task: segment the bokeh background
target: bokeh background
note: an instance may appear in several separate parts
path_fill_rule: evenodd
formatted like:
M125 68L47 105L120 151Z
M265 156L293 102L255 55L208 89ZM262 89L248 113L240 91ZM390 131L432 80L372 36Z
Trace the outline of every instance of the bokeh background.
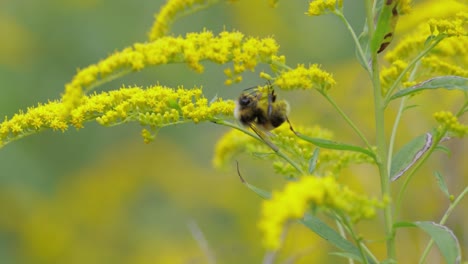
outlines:
M223 170L213 170L211 162L215 143L228 129L211 123L163 128L153 143L144 145L138 124L127 124L110 128L88 122L84 129L64 133L47 131L21 139L0 149L0 263L214 263L260 263L265 254L260 244L260 234L256 227L261 200L239 182L234 163ZM50 100L59 99L64 87L76 71L136 42L144 42L153 21L153 16L165 2L161 0L40 0L0 0L0 116L11 116L20 110ZM263 1L241 1L235 4L221 3L178 20L171 31L175 35L206 29L216 32L235 29L252 36L275 36L289 65L319 63L337 79L338 84L332 94L352 118L372 140L373 132L372 99L367 76L355 60L352 39L338 19L332 16L310 18L304 15L308 5L307 1L280 1L277 9L272 9ZM438 188L432 172L438 169L445 177L450 191L457 195L467 183L466 143L457 138L445 143L452 151L450 156L438 151L410 185L401 217L405 220L439 220L449 203ZM119 89L123 84L144 86L158 83L170 86L203 86L207 98L217 96L235 99L242 89L263 83L256 73L246 74L242 83L225 88L223 66L207 63L204 74L196 74L183 65L169 65L149 68L106 84L100 90ZM359 139L318 93L286 92L279 94L292 104L291 120L296 124L307 125L318 124L335 132L336 140L359 143ZM411 103L420 105L408 112L403 119L397 139L397 147L435 126L431 113L440 110L455 110L462 100L462 94L438 92L414 98ZM342 259L326 254L333 248L299 224L292 224L284 248L278 255L278 263L339 263ZM266 189L281 188L285 182L280 175L275 175L269 164L241 154L239 160L244 177L254 184ZM373 167L357 166L349 169L347 179L342 179L355 189L375 196L379 195L379 180ZM428 240L426 235L415 229L403 232L398 236L399 254L403 263L414 263ZM455 231L465 252L467 247L467 204L465 200L453 214L447 225ZM360 232L374 242L370 245L380 256L384 255L383 239L378 220L359 224ZM345 1L346 15L357 32L363 27L364 17L362 1ZM435 250L429 263L443 263ZM398 105L391 105L388 117L393 118ZM407 27L397 31L397 37L411 29ZM395 190L402 184L395 182ZM432 1L415 1L419 4Z

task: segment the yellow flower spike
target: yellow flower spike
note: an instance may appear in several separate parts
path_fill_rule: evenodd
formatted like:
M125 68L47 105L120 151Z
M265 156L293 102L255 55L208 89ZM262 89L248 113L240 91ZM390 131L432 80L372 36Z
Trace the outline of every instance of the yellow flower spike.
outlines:
M166 4L162 7L158 14L155 14L155 20L153 25L149 33L149 40L155 40L167 34L171 25L176 18L185 12L189 12L192 10L206 7L219 1L215 0L168 0Z
M440 111L433 114L433 115L437 122L439 122L443 128L445 128L449 131L454 133L456 136L461 137L465 136L468 132L468 125L461 124L457 118L454 114L448 111Z
M21 111L10 119L5 119L0 125L0 138L1 146L24 136L46 129L65 131L70 125L78 129L83 127L84 122L96 120L99 124L108 126L122 124L120 123L135 121L153 128L158 128L178 123L210 121L221 116L232 116L235 102L219 100L209 105L207 99L203 97L202 90L197 88L188 90L180 88L176 90L160 86L154 86L144 89L139 87L123 88L113 91L101 93L83 97L78 106L70 112L70 118L64 118L62 113L67 106L63 103L55 101L28 108L26 112ZM149 139L144 132L145 142Z
M196 72L203 72L202 61L209 60L218 63L234 62L234 73L230 70L225 71L229 78L225 83L238 82L242 80L241 73L248 69L252 71L258 63L272 63L277 58L281 58L276 54L279 47L272 38L261 39L245 38L240 32L222 32L216 36L207 30L200 33L189 33L185 38L179 37L163 37L149 43L137 43L130 47L115 53L95 65L91 65L79 71L70 83L66 85L65 92L62 98L64 105L62 109L64 116L68 115L72 109L79 105L83 95L96 87L97 85L132 71L137 71L149 66L184 62Z
M273 83L282 89L288 90L297 89L304 89L304 90L316 88L322 91L326 91L333 87L336 83L331 74L320 69L318 65L314 64L306 68L303 64L299 64L296 68L291 70L282 72Z
M278 249L281 246L280 235L286 222L292 220L300 218L312 207L325 210L332 210L349 216L353 222L374 217L376 213L376 208L384 207L383 203L352 192L349 188L339 185L333 176L319 177L312 175L303 175L298 181L288 182L283 191L277 192L273 192L272 198L263 202L262 207L261 216L258 225L263 235L263 243L266 248L272 250Z

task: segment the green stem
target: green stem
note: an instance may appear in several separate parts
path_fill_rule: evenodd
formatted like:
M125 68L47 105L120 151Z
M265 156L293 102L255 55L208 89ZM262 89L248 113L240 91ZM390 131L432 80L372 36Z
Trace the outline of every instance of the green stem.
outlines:
M375 122L376 131L377 159L377 164L379 169L381 185L381 192L383 198L391 196L390 180L388 176L387 149L385 134L385 118L384 114L385 106L381 88L379 70L378 58L376 53L371 53L371 63L372 70L371 74L374 92L374 100ZM384 224L386 237L387 255L387 259L395 259L396 254L395 237L393 226L393 217L392 206L386 206L384 209ZM369 45L370 47L374 32L374 28L373 19L374 17L372 5L373 1L367 0L365 2L366 7L367 23L369 34Z
M460 202L468 192L468 187L466 187L463 191L457 198L449 207L446 211L441 220L439 223L440 225L444 225L450 215L455 208ZM434 243L434 239L431 239L428 243L420 259L419 264L420 264L424 263L430 250Z
M370 150L372 150L372 146L364 135L354 123L344 112L329 95L325 92L321 90L318 91L327 99L327 100L339 113L345 120L353 129L364 142L369 149Z
M335 221L339 232L341 236L345 239L347 239L346 236L345 230L344 230L343 226L337 218ZM348 263L350 264L354 264L354 260L352 258L348 258Z
M341 19L347 28L351 35L355 43L358 54L362 61L366 63L367 59L357 36L355 32L351 26L349 22L346 18L341 11L335 10L334 13L336 15ZM371 72L371 69L370 69L368 64L364 64L365 69L369 72Z
M400 100L400 104L397 115L395 119L389 143L388 154L388 158L387 160L389 172L388 170L389 175L390 173L390 169L392 165L392 160L393 150L397 132L398 126L400 122L402 114L405 108L405 104L408 97L403 97L401 101ZM418 63L413 69L413 70L409 79L410 81L414 79L415 75L420 64Z

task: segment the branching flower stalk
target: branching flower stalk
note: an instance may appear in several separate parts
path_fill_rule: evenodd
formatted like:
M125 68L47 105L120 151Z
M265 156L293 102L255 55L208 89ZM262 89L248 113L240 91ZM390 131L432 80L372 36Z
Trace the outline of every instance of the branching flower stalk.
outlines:
M264 198L258 223L264 248L272 252L270 261L281 248L287 225L297 219L341 250L351 264L356 259L363 263L379 263L378 258L370 250L356 228L358 221L374 218L379 211L383 211L383 226L386 245L386 262L396 261L396 246L395 241L403 195L415 173L422 167L441 141L448 136L464 136L468 134L468 126L458 120L467 110L468 72L463 67L438 59L460 53L468 58L468 49L450 38L467 38L468 12L462 12L450 20L430 20L427 24L429 28L402 42L385 56L391 66L381 69L378 55L387 48L392 39L397 18L408 11L410 4L408 0L380 1L385 7L377 11L377 1L365 0L366 16L366 38L359 38L344 15L343 0L311 0L306 15L314 16L330 13L338 17L349 31L356 46L358 59L372 80L376 147L366 137L364 132L335 101L329 91L337 84L332 75L316 64L287 65L285 56L279 53L279 44L272 38L258 38L246 36L238 31L214 33L207 30L176 37L169 35L170 27L178 18L214 4L219 0L169 0L155 17L147 42L136 43L80 70L65 87L62 98L32 107L0 122L0 148L13 141L48 129L65 132L71 127L82 129L87 122L96 122L104 126L114 126L137 121L142 127L141 134L145 143L153 142L159 129L168 126L192 123L209 122L231 128L216 144L213 163L216 168L226 166L238 153L249 153L270 162L276 173L284 176L287 181L283 189L269 192L243 182L255 192ZM265 131L265 138L256 131L233 121L235 100L218 98L209 102L201 88L170 87L155 85L145 88L138 86L130 87L126 86L107 92L95 91L104 84L145 68L174 63L185 63L192 71L203 74L205 61L223 65L226 85L241 82L245 71L256 71L259 64L269 65L271 70L259 73L259 77L271 83L272 87L285 91L298 90L309 92L315 89L327 100L364 143L365 147L333 141L333 132L320 126L290 126L287 115L273 131ZM400 170L397 178L405 173L406 178L396 198L392 198L391 180L395 163L394 145L408 98L418 91L414 87L425 89L445 88L465 91L465 100L458 112L440 111L434 113L434 119L440 125L429 134L431 141L416 151L417 155L406 157L409 165ZM378 166L380 181L380 200L356 192L341 182L340 177L355 176L345 169L354 164L370 164ZM266 96L258 89L260 96L249 97L257 100L254 123L271 117L262 113L270 113L277 96L272 92ZM387 143L385 113L390 101L403 97ZM440 222L442 226L467 192L466 187L447 210ZM317 218L319 213L337 222L339 233ZM432 245L431 241L423 252L420 262L424 262ZM276 6L279 1L269 0L270 6ZM446 80L441 85L435 81Z

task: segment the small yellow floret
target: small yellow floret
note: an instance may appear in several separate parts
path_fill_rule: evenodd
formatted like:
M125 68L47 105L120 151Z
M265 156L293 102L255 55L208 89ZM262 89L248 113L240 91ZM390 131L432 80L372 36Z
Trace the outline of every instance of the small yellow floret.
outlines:
M335 0L314 0L316 1L311 1L309 4L309 8L307 14L310 16L317 16L331 12L333 12L337 9L341 9L343 4L342 0L337 1Z
M460 137L462 137L468 134L468 125L465 125L459 122L458 118L448 111L441 111L434 113L434 115L433 115L437 122L441 124L442 128L446 128L447 130L452 132L456 135Z
M299 64L296 68L288 71L282 72L273 83L282 89L288 90L293 89L311 89L315 88L324 91L328 90L336 84L336 83L331 74L320 69L318 65L314 64L306 68L303 64Z

